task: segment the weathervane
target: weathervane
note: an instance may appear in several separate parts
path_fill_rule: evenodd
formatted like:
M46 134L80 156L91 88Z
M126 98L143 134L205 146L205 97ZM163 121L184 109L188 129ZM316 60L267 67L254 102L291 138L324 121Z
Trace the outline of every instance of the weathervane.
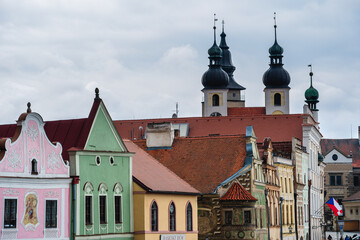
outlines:
M276 27L277 29L276 20L276 12L274 12L274 23L275 37L275 41L277 41L277 36Z
M216 42L216 21L218 21L217 17L216 19L216 14L214 14L214 28L213 26L214 32L214 42Z
M222 20L222 30L224 33L224 20Z
M311 85L312 87L312 78L313 74L312 70L312 66L310 63L308 66L310 69L310 74L309 72Z

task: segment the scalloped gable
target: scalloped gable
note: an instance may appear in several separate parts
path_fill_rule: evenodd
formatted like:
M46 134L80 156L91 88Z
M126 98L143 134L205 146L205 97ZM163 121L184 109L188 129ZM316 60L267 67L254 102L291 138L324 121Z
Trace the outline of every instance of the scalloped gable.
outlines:
M119 134L116 129L110 116L102 100L100 99L98 105L96 100L94 104L89 116L88 121L89 125L91 122L91 126L84 146L84 150L109 151L128 152Z
M37 178L53 176L62 177L69 177L69 166L64 163L62 156L62 145L59 143L54 144L50 142L49 138L48 138L44 129L44 122L41 116L36 113L30 113L23 115L24 119L19 119L17 128L12 139L8 138L5 142L5 149L3 157L0 163L1 176L8 176L35 177L31 173L31 161L35 159L37 163Z

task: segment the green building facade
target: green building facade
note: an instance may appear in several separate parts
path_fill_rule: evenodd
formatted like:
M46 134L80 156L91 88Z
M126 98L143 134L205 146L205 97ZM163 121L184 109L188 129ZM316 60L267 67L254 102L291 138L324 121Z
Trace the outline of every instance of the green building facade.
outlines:
M98 96L98 89L93 106L79 137L84 144L80 147L73 147L68 150L73 181L72 195L70 199L71 203L71 213L72 217L71 230L72 239L133 239L133 211L132 188L132 153L129 153L114 126L111 118L103 102Z

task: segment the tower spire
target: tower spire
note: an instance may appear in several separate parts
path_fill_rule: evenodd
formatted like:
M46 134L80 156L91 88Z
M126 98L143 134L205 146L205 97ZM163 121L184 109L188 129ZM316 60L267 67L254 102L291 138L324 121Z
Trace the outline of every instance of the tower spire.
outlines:
M312 65L311 64L307 66L310 68L310 74L309 72L310 80L310 87L312 87L312 78L313 74L312 69Z
M277 42L277 33L276 28L277 30L276 17L276 12L274 12L274 26L275 38L275 42Z
M214 43L216 43L216 21L218 21L217 17L216 19L216 14L214 14L214 27L213 25L214 33Z

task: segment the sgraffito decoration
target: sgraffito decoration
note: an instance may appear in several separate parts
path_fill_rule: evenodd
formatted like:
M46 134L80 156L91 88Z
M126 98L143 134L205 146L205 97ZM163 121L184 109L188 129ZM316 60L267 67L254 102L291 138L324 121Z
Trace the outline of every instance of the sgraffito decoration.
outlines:
M27 194L24 200L24 207L25 205L24 211L24 215L22 220L22 224L24 225L26 231L34 231L39 224L39 222L37 213L38 203L38 198L36 194L32 192Z

